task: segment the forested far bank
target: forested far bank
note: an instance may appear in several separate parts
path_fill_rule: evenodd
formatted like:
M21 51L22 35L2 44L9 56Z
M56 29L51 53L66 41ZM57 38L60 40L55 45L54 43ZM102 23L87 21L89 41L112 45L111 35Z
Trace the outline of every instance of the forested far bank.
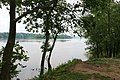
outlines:
M45 39L45 36L43 34L39 34L25 33L17 33L16 35L16 39ZM61 39L71 39L74 38L70 36L65 34L61 34L56 38ZM4 32L5 33L0 33L0 40L6 40L8 37L8 33ZM51 36L51 38L52 38L52 37Z

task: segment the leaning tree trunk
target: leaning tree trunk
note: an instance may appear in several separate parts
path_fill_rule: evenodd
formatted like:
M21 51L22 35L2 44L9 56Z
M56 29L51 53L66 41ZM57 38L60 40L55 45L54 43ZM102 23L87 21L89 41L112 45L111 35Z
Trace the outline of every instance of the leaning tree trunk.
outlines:
M47 30L45 35L46 37L46 39L44 47L42 56L41 65L40 76L44 74L44 67L45 57L47 52L47 48L50 35L48 30Z
M47 48L50 36L49 29L50 25L49 27L49 21L51 14L51 13L56 5L58 1L59 0L53 0L53 7L52 7L47 15L47 17L45 23L46 26L45 33L46 31L45 36L46 38L44 39L46 39L44 47L44 51L42 55L41 66L40 76L44 74L44 67L45 57L47 52ZM47 13L47 12L46 11L46 13Z
M10 72L11 68L11 61L13 53L11 52L13 52L13 48L15 43L16 29L15 15L15 11L16 5L15 0L10 0L10 24L9 35L7 43L5 47L3 55L3 59L2 62L3 62L1 70L1 79L0 80L11 80Z
M57 35L55 35L53 43L51 48L50 51L48 58L48 71L51 71L52 67L50 61L53 49L55 45L56 40L58 35L57 36L58 33L55 34Z

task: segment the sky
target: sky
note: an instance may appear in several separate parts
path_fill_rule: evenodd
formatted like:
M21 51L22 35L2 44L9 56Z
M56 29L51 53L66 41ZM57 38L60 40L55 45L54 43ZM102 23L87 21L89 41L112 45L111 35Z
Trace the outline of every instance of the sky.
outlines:
M0 32L9 32L9 11L5 9L7 8L3 7L4 8L0 9ZM25 25L24 25L21 23L17 23L17 32L26 32L24 33L28 32L25 30ZM67 0L67 2L72 3L76 2L78 0Z
M5 10L7 9L3 7L4 8L0 9L0 32L9 32L9 11ZM24 33L28 32L25 30L25 25L24 25L21 23L18 24L17 22L17 32L26 32ZM67 0L67 2L72 3L74 3L79 0Z
M0 9L0 32L8 32L9 30L9 12L10 11L6 10L7 9L3 7L3 9ZM24 29L25 27L25 25L21 24L23 23L18 24L17 22L17 32L28 32Z

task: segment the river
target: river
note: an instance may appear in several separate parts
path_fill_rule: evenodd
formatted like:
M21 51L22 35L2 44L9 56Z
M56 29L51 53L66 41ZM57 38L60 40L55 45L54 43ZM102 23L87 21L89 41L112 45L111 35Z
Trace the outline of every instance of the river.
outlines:
M63 39L65 40L60 39L62 40L57 40L55 47L53 51L52 57L51 60L52 65L54 68L68 61L69 60L71 60L75 58L80 59L84 61L88 59L88 56L87 58L85 48L86 46L84 42L85 42L85 39ZM41 50L40 48L42 44L43 40L20 40L20 45L22 45L27 52L28 50L29 61L25 62L22 62L22 64L27 66L28 67L21 69L21 68L17 68L20 70L21 70L21 71L18 76L19 79L20 77L20 80L26 80L33 77L38 75L39 73L40 63L41 57L42 53L41 55ZM5 45L6 43L6 41L0 41L0 47ZM45 66L47 66L47 63L45 63ZM14 78L13 80L15 80Z

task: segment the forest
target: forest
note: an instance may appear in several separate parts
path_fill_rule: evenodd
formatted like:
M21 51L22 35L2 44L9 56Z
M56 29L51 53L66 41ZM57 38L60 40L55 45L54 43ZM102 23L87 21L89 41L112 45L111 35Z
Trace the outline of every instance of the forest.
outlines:
M20 65L22 68L27 67L19 63L16 62L19 61L28 61L30 57L26 56L26 51L23 46L20 45L19 42L16 42L16 39L44 39L42 45L40 44L42 51L42 56L40 59L40 70L38 76L31 79L29 80L120 80L120 33L119 35L120 29L120 4L119 0L76 0L75 3L70 3L66 1L68 0L0 0L0 6L1 10L4 6L9 12L10 22L6 22L9 23L9 32L7 33L0 33L0 39L7 39L6 45L0 50L0 80L13 80L11 79L15 77L20 73L17 69ZM76 35L81 38L87 39L86 40L85 44L86 42L87 47L85 48L86 52L87 55L89 59L86 61L82 61L79 59L75 59L68 61L68 63L63 64L54 69L51 64L51 57L53 54L54 56L53 51L55 47L57 39L71 39L72 37L65 34L66 33ZM16 28L18 23L21 23L25 25L25 30L29 32L31 32L30 34L26 33L17 33ZM47 62L47 69L45 66L45 62ZM31 34L31 33L41 33L39 34ZM52 42L49 40L53 40ZM16 80L20 80L19 78Z
M39 34L25 33L16 33L16 39L45 39L45 36L43 34ZM60 39L72 39L72 37L68 35L64 34L60 34L60 36L59 34L57 38ZM8 33L0 33L0 39L2 40L6 40L8 37ZM51 35L50 38L52 38Z

